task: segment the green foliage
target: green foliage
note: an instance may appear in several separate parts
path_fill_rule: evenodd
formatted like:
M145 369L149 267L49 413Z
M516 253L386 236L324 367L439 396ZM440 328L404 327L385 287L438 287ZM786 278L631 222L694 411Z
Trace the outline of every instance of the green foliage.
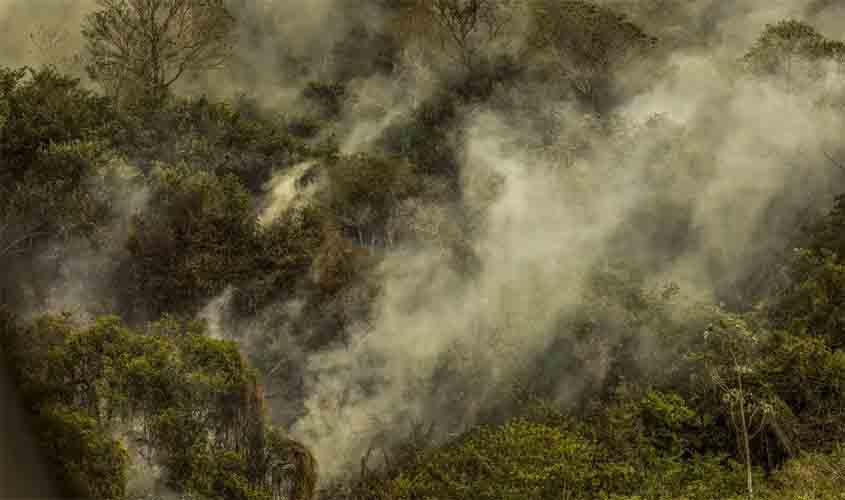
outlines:
M105 217L104 200L97 199L89 181L106 166L105 149L108 144L113 117L107 101L80 88L78 80L63 76L48 68L38 71L28 69L12 70L0 68L0 107L3 117L3 126L0 130L0 256L6 257L16 254L36 243L58 235L65 236L77 233L90 233Z
M774 408L777 419L771 422L775 437L785 453L792 456L800 449L827 449L831 445L845 438L840 426L843 421L836 408L841 408L845 400L845 353L840 349L834 349L821 337L792 335L782 332L773 337L766 347L766 352L758 366L758 376L766 385L771 393L777 395Z
M840 500L845 498L845 451L841 442L831 454L815 453L806 454L787 463L774 474L769 487L765 494L765 498L773 500L787 499L808 500Z
M586 499L599 498L700 499L733 497L742 491L742 473L735 463L715 455L682 456L676 452L664 452L637 438L638 431L634 426L623 432L635 433L624 437L628 442L617 442L599 434L592 437L586 432L602 424L585 425L581 430L566 422L546 423L516 419L497 427L477 427L451 442L421 456L411 465L386 482L382 482L370 495L377 498L489 498ZM644 415L635 404L618 406L610 425L626 427L634 421L647 426L637 415ZM644 405L648 406L660 396L652 394ZM680 411L689 417L689 409ZM621 429L607 429L618 433Z
M411 115L408 120L387 128L380 141L380 145L387 153L407 158L424 174L438 176L446 179L457 185L459 177L459 167L456 155L456 147L452 138L456 132L460 106L459 96L448 92L441 92L421 104Z
M535 89L551 93L533 105L573 96L566 88L517 86L561 75L576 97L602 116L575 120L517 138L508 147L556 145L551 159L567 167L592 156L621 164L632 153L645 165L643 198L604 245L613 249L595 257L605 265L581 270L580 303L562 305L549 326L547 347L503 379L479 413L484 424L438 444L412 439L385 453L385 470L367 470L350 482L350 498L624 499L733 499L755 482L759 498L841 498L845 421L844 196L784 264L781 285L758 310L744 311L753 301L727 277L716 288L742 298L727 306L692 304L674 284L648 290L647 282L695 245L695 207L683 196L717 173L714 153L686 150L699 138L657 117L638 127L612 116L619 70L637 70L657 40L604 3L531 1L530 50L517 59L500 43L515 2L400 2L388 3L401 31L409 22L419 36L458 35L439 47L463 65L429 96L392 120L369 154L339 155L336 140L355 86L349 78L368 77L367 70L342 68L323 81L309 80L289 116L265 109L247 97L215 104L204 98L159 100L169 80L132 67L155 106L126 107L119 93L133 88L101 60L97 75L117 84L108 98L98 97L54 70L0 69L0 267L3 302L12 302L7 290L43 272L36 264L44 249L103 237L127 184L142 186L149 200L126 224L126 235L101 242L119 248L113 284L123 318L103 317L79 327L66 316L38 316L28 325L0 313L0 344L28 401L49 458L72 494L95 498L127 498L126 476L144 459L164 468L159 481L180 494L213 499L312 498L317 487L317 463L305 447L265 423L262 391L236 344L207 337L204 323L186 320L227 289L233 290L226 314L250 324L232 335L247 335L258 369L293 393L304 387L310 353L343 340L349 325L368 319L379 290L377 266L391 248L438 245L471 263L473 223L485 217L470 200L460 167L465 113L489 108L510 116ZM744 58L749 75L785 77L789 85L810 83L845 58L843 43L827 39L803 22L787 21L768 26ZM293 165L308 165L296 205L270 221L257 219L271 179ZM402 36L351 30L335 49L351 60L357 46L401 41ZM388 47L370 67L398 68L398 47ZM102 11L89 19L89 38L115 20ZM561 387L577 380L579 400L562 406ZM593 187L575 172L572 193L589 197ZM654 241L653 252L631 252L627 242ZM501 396L516 383L532 398ZM476 267L454 266L468 281Z
M156 317L165 312L193 312L207 300L221 292L227 284L237 283L243 279L256 248L256 222L248 195L234 176L220 176L181 165L174 167L161 166L151 173L150 180L152 191L151 209L133 217L127 248L131 256L119 278L127 280L122 288L126 294L130 312Z
M583 498L584 493L589 490L595 472L591 465L596 453L595 446L579 434L527 421L513 421L496 428L477 428L456 442L434 452L419 468L401 476L395 480L396 497L429 499L440 498L520 499L569 498Z
M0 68L0 182L0 273L10 278L0 283L4 302L18 304L25 301L24 290L29 287L36 296L27 299L39 306L46 288L42 281L54 280L48 269L32 261L48 244L86 239L93 240L110 219L123 181L117 173L119 161L107 150L118 128L115 116L108 101L81 88L78 80L60 75L50 68L37 71L26 68L15 70Z
M714 444L724 440L708 422L708 417L695 409L693 405L676 394L651 389L643 392L632 385L622 385L612 398L596 401L591 411L583 419L585 426L601 449L595 465L599 479L596 485L596 497L621 498L633 497L650 498L726 498L742 490L742 469ZM707 433L715 442L703 443L700 437Z
M326 238L328 221L324 212L313 207L307 207L302 210L287 214L261 229L258 239L259 248L255 255L253 269L258 272L253 273L249 280L234 292L233 305L236 312L247 315L254 314L275 300L291 297L295 292L310 283L311 274L309 272Z
M414 175L410 164L400 159L389 159L357 155L349 157L339 157L326 166L326 174L329 184L325 199L322 203L329 211L345 233L356 238L361 246L371 245L373 241L385 242L387 222L401 201L419 193L421 185L418 177Z
M317 487L318 475L318 465L309 451L301 444L289 438L277 428L270 428L267 434L266 452L268 456L267 470L273 485L277 486L286 482L291 500L308 500L314 497ZM297 472L293 474L288 473L291 468Z
M290 120L282 119L258 107L254 100L242 96L231 101L211 102L203 97L195 99L174 99L161 108L123 115L127 130L120 138L118 146L126 155L137 159L147 172L158 162L169 164L185 164L197 170L209 171L220 176L234 174L253 195L261 192L275 168L299 162L313 152L289 132Z
M120 500L126 498L126 480L129 457L125 447L102 432L95 419L80 410L62 405L40 407L36 428L45 454L69 492L82 498L110 500Z
M303 484L301 491L310 492L315 481L316 467L306 448L264 427L263 402L259 386L233 343L208 338L201 323L183 323L170 317L151 325L145 335L128 329L115 317L103 317L87 328L77 328L66 318L43 316L30 326L16 324L12 317L4 317L2 335L3 354L9 359L24 395L37 417L37 426L52 460L70 492L96 499L124 498L128 465L148 457L163 466L166 474L159 479L175 490L195 493L210 498L267 499L288 483ZM292 465L281 470L270 465L280 460Z
M679 395L670 393L668 394L653 390L649 390L641 403L644 423L649 429L649 433L655 445L664 450L680 455L686 450L687 443L683 431L689 431L692 426L696 431L700 427L698 415Z
M810 239L805 247L796 249L786 268L790 281L772 299L767 308L769 318L777 328L784 329L799 335L812 335L826 338L835 349L845 347L845 337L842 333L842 327L845 323L845 270L841 256L845 250L845 242L842 237L842 228L845 223L845 198L839 197L829 215L812 229Z
M3 166L2 176L4 183L37 165L37 159L51 143L72 143L78 141L97 141L110 138L115 116L109 101L81 87L78 79L62 75L50 67L38 70L27 68L14 69L0 68L0 100L4 118L0 136L0 156Z

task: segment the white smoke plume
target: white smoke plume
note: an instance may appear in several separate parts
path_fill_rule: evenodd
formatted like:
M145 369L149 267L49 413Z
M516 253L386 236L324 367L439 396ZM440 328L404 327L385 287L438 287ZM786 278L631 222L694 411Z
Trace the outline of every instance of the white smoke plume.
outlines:
M839 112L815 105L830 85L790 94L775 82L740 79L702 53L674 55L675 70L648 93L634 97L622 111L632 131L621 131L611 140L599 139L596 151L567 167L546 160L525 148L536 131L492 110L468 115L463 164L465 195L472 200L472 187L490 184L484 180L497 177L502 184L491 200L478 195L483 211L482 232L471 243L480 260L480 273L471 279L452 271L439 247L403 248L389 251L377 272L382 288L370 320L352 330L348 343L307 357L306 414L291 427L294 434L314 449L326 479L352 472L370 447L386 444L417 422L435 422L445 433L457 432L475 423L485 402L503 397L501 384L530 364L560 332L558 320L584 306L583 291L588 274L609 254L640 263L652 272L648 281L654 286L676 282L690 299L714 301L725 284L752 267L757 256L779 252L784 233L798 222L781 216L800 212L817 214L829 207L842 173L825 161L823 153L837 143L843 124ZM585 388L601 386L605 367L598 361L587 372L555 380L560 403L574 402ZM565 124L581 120L565 104L547 103ZM685 226L655 242L678 215L671 206L687 216ZM648 123L655 113L668 117L651 133ZM697 168L684 155L708 160ZM679 255L662 250L660 246L683 248ZM826 82L841 85L841 76L832 75ZM663 135L667 129L678 133L669 140Z
M648 271L648 285L677 282L690 298L713 301L736 278L754 270L759 257L779 251L786 233L804 218L823 212L842 185L841 173L824 156L841 152L842 114L817 103L843 90L842 73L833 67L814 85L795 92L778 81L751 80L736 72L736 63L766 24L793 16L813 22L823 34L836 37L845 25L845 6L817 0L670 1L607 0L658 31L670 53L648 89L629 98L619 111L618 130L610 134L593 130L607 126L579 113L572 104L549 97L554 82L529 82L510 91L500 90L487 105L462 110L462 202L478 216L478 232L461 236L478 257L478 272L469 277L453 269L443 248L435 243L389 248L372 276L380 291L369 318L350 327L345 342L314 353L295 342L285 324L264 324L257 318L240 337L227 333L222 311L232 291L213 301L203 313L214 335L245 339L244 351L260 348L248 342L258 334L273 336L276 348L305 365L303 414L290 409L278 411L293 421L291 432L314 450L325 481L353 471L370 446L391 443L417 422L434 422L444 436L476 423L487 403L502 398L506 383L531 365L562 332L558 320L582 308L590 272L613 259L631 261ZM240 30L237 48L238 66L183 82L182 90L224 97L247 92L269 108L295 107L302 86L311 79L330 80L342 67L332 48L360 21L376 29L385 20L378 8L356 10L357 0L233 2L256 31ZM343 153L367 151L385 129L410 113L442 84L439 68L409 56L395 74L354 78L341 121ZM33 25L77 21L91 2L0 0L0 30L10 35L0 65L33 61L27 29ZM307 162L286 169L271 181L260 219L264 225L296 207L298 198L308 196L296 183L313 165ZM602 385L606 366L600 362L574 375L562 370L555 395L560 403L572 403L588 388ZM424 206L413 212L418 224L435 229L448 224L448 208ZM305 299L293 299L279 306L288 318L297 317ZM507 114L496 103L526 103ZM68 297L56 297L63 304L77 303L71 288ZM61 44L73 53L75 43Z

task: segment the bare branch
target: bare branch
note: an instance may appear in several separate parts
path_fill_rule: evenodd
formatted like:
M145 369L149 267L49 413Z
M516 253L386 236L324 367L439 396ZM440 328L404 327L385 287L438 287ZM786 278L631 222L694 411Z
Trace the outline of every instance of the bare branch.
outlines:
M844 171L845 171L845 165L844 165L836 160L835 160L833 156L826 151L823 151L824 156L835 166Z
M88 72L116 94L122 89L134 87L147 97L162 98L168 89L188 71L208 70L221 67L229 54L234 21L223 0L98 0L100 9L87 17L83 29L92 62Z

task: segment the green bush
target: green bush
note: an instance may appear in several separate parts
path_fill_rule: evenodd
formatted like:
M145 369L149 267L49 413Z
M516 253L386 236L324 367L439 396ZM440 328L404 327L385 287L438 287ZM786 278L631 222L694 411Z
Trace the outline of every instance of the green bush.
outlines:
M593 466L597 446L578 433L565 431L545 425L517 419L495 428L479 427L456 441L435 451L416 468L399 476L394 483L396 498L421 499L450 498L472 498L496 500L518 499L589 498L596 472Z
M164 467L164 475L158 479L177 492L195 493L208 498L266 499L280 492L286 481L297 483L304 477L307 492L313 490L316 467L307 449L265 426L262 393L255 377L233 343L206 337L203 324L165 318L143 333L129 330L115 317L103 317L87 328L75 327L67 317L43 316L30 325L22 325L7 315L2 319L2 353L12 366L25 400L36 416L36 426L47 453L70 494L96 499L120 499L126 496L127 467L140 458L139 449ZM271 465L281 461L292 465L281 470Z
M130 256L117 275L127 311L133 317L157 317L164 313L194 313L209 299L222 292L226 285L240 282L249 270L257 248L257 223L248 194L236 178L194 170L184 164L173 167L160 166L150 176L152 194L148 209L133 218L126 247Z

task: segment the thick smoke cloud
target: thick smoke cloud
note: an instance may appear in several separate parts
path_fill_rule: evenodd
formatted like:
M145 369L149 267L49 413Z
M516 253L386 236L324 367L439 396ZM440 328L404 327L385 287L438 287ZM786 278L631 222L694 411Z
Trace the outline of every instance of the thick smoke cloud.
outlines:
M349 332L351 340L335 349L307 356L305 413L292 427L294 434L313 447L328 478L354 469L369 447L388 444L419 421L437 423L443 437L476 423L488 402L506 398L502 384L549 352L553 338L563 335L558 320L582 308L589 271L612 259L623 259L648 274L647 287L676 282L690 301L732 301L729 289L766 271L764 263L781 252L798 225L829 208L842 174L823 157L837 142L842 116L815 103L843 89L840 73L832 72L817 85L794 93L778 82L740 78L725 54L738 59L765 23L804 11L793 4L746 3L733 10L734 18L714 12L720 34L707 48L673 52L666 65L671 68L644 93L632 96L620 112L628 121L611 139L594 138L593 153L579 158L568 170L525 149L539 129L540 117L528 117L521 122L494 109L477 109L466 115L462 166L466 200L473 199L472 187L494 177L503 185L496 195L483 203L483 231L470 243L480 259L480 273L470 278L452 271L439 247L391 250L377 272L383 290L368 321ZM601 385L606 367L598 362L586 373L570 374L561 366L556 399L572 404L585 391ZM562 130L583 118L566 103L542 102ZM655 114L663 115L650 132L649 121Z
M649 113L666 112L687 131L676 138L686 152L708 151L713 163L699 174L658 155L664 144L659 135L642 134L618 156L612 143L600 144L599 154L564 171L513 146L527 131L509 128L509 118L490 112L469 117L463 168L467 186L491 175L504 181L500 192L486 208L483 233L471 243L480 259L480 273L470 279L451 271L446 258L438 248L403 249L388 254L378 272L383 288L369 323L351 331L347 345L308 356L306 414L293 425L293 432L314 448L328 477L354 465L371 445L388 443L397 436L382 436L383 429L407 433L415 422L435 422L446 435L472 425L489 402L506 398L502 385L548 352L553 339L563 334L558 321L584 307L583 289L591 271L609 258L620 258L650 272L650 287L675 282L691 300L713 301L739 277L754 269L755 259L780 252L785 234L800 221L784 217L810 209L816 214L828 206L840 173L824 163L821 153L842 126L840 116L819 111L806 96L788 95L766 84L751 82L734 87L704 61L687 61L676 80L632 101L627 111L643 120ZM602 385L604 367L599 362L586 373L571 374L561 365L556 399L565 404L574 402L584 390ZM707 72L719 79L706 86L692 85ZM660 231L662 225L677 226L676 232ZM599 332L612 342L613 331ZM576 120L577 116L564 112L564 120Z
M356 68L344 64L339 56L339 44L354 34L353 30L379 30L382 14L372 2L361 1L317 0L265 0L261 1L231 0L229 4L237 19L233 57L228 67L218 72L195 75L180 84L180 91L190 93L203 93L216 98L228 98L243 94L253 97L263 105L277 109L293 105L307 81L329 81ZM362 61L367 54L361 54Z
M268 324L259 317L233 321L222 313L231 297L230 289L201 312L219 337L236 328L247 352L260 348L251 340L271 333L279 349L304 367L303 392L273 386L275 415L315 452L324 480L352 471L370 446L390 446L417 423L435 423L441 439L480 421L493 402L506 398L509 383L543 356L553 356L554 339L568 335L560 321L584 307L591 271L621 260L643 271L647 288L676 282L690 300L730 302L736 282L755 279L766 259L782 250L797 225L828 208L843 179L824 154L836 154L843 117L816 102L842 92L842 75L833 68L816 84L795 92L776 80L754 80L736 73L736 62L766 24L788 17L804 18L832 37L845 28L845 6L819 0L663 1L607 0L662 36L662 70L644 90L625 97L617 130L609 135L568 101L557 101L546 82L524 81L511 90L500 89L487 104L461 108L460 144L462 209L476 214L478 231L463 236L478 258L477 271L469 276L455 269L441 245L421 244L390 249L370 277L381 290L367 318L348 328L344 343L312 353L296 340L286 324ZM335 50L361 28L378 33L388 18L371 3L344 0L243 2L232 2L241 20L234 63L223 72L199 76L183 83L180 91L228 97L241 93L255 96L265 107L299 113L301 89L312 79L328 81L354 70ZM371 151L385 129L417 110L446 80L439 69L408 55L397 69L354 76L338 128L343 153ZM0 29L10 34L0 64L43 63L47 55L32 55L28 27L63 22L74 27L91 2L56 0L51 8L35 8L51 1L0 0ZM271 181L261 220L276 218L316 191L297 192L297 180L312 162L290 167ZM559 403L568 404L603 383L607 367L600 362L575 375L562 366L552 384ZM426 206L415 213L420 225L447 227L452 207ZM291 323L302 313L304 297L278 305ZM82 293L70 289L58 301L77 304ZM76 28L63 51L79 47ZM547 151L562 152L552 161ZM612 328L598 335L615 336ZM78 258L82 270L90 263Z

